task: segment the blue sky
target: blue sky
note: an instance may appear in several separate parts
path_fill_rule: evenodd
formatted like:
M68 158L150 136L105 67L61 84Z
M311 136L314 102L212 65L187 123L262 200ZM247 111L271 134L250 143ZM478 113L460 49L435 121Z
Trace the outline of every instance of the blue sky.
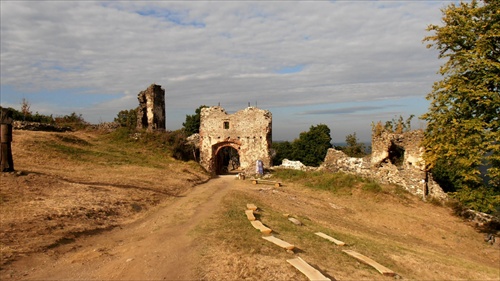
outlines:
M437 59L437 51L426 48L422 40L428 34L425 30L429 24L440 24L441 9L453 1L209 1L1 1L1 49L0 102L2 106L19 108L23 97L29 101L33 112L60 115L76 112L92 123L112 121L120 110L138 106L137 94L153 83L161 85L166 91L167 130L180 129L187 114L194 114L194 110L201 105L222 105L229 113L245 108L249 103L273 112L273 140L292 140L312 125L325 124L330 127L334 142L343 142L347 134L356 133L360 141L370 141L370 123L423 114L430 104L424 99L435 81L441 78L436 73L442 62ZM415 117L412 128L424 128L425 124Z

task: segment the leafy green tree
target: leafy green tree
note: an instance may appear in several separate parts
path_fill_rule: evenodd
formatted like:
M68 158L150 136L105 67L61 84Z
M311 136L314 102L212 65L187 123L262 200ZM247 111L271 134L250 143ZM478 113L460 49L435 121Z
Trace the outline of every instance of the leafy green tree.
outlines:
M347 145L341 149L345 154L351 157L362 157L366 156L366 147L364 143L359 143L355 133L346 136L345 140Z
M283 159L287 159L292 160L293 155L293 151L292 144L288 141L284 141L282 142L273 142L271 147L274 151L274 155L272 159L273 163L273 165L281 165L283 160Z
M137 126L137 108L133 109L125 110L121 110L117 115L117 116L114 120L114 122L116 122L120 124L120 126L125 127L131 129L135 129Z
M200 125L200 120L201 110L202 108L206 108L208 106L202 105L200 107L195 110L195 114L193 115L186 115L186 118L184 123L182 124L187 135L189 136L196 133L199 133Z
M434 84L432 92L426 97L430 102L429 111L421 117L427 121L424 144L426 148L425 159L431 170L439 165L439 169L446 169L446 176L457 189L471 190L479 188L484 184L479 168L482 165L488 165L489 187L498 190L500 185L500 18L500 1L496 0L473 1L469 3L451 4L443 9L442 26L429 25L427 30L435 33L423 39L429 43L426 47L438 49L440 59L446 60L438 72L444 77Z
M304 132L300 133L299 138L295 140L292 144L293 152L293 160L299 160L304 164L308 166L319 166L323 162L326 155L328 149L332 147L331 141L330 130L328 126L324 124L320 124L316 126L311 126L308 132Z

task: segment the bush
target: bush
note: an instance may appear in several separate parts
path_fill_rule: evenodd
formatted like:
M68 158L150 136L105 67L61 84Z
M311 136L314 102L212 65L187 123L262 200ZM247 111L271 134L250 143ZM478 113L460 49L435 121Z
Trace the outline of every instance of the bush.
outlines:
M122 110L118 113L116 119L115 117L114 122L117 122L122 127L130 128L131 129L135 129L137 126L137 108L133 109L127 110Z
M59 116L58 115L55 119L55 123L57 126L64 127L70 127L77 130L86 128L86 127L90 124L86 122L82 116L82 114L78 114L74 112L69 115Z
M193 145L187 143L187 139L186 132L181 129L171 132L167 132L166 135L167 142L170 148L172 157L178 160L188 161L189 160L195 160L198 153Z
M500 208L500 194L489 188L484 187L480 187L475 189L463 188L456 192L451 193L452 198L457 199L461 206L468 208L481 212L492 214L496 213Z

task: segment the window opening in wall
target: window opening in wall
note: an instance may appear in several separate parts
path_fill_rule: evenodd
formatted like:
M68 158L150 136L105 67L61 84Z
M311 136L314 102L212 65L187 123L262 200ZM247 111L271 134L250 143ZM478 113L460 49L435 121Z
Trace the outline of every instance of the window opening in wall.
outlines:
M392 164L398 167L400 167L403 165L404 159L404 155L405 151L404 148L393 143L392 143L389 149L389 159Z
M224 129L229 129L229 121L225 121L224 124Z

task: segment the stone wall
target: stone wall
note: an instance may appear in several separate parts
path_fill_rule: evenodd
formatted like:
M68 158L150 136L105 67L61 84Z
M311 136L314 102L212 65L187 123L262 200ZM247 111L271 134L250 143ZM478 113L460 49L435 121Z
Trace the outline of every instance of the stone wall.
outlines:
M240 165L240 169L248 173L255 173L255 164L257 160L263 161L264 167L271 167L270 149L272 141L272 115L269 111L251 107L239 111L233 114L227 114L223 108L218 106L202 108L200 116L200 164L209 172L216 174L218 170L216 158L220 150L225 147L232 147L238 152Z
M159 85L153 84L146 89L138 94L139 107L137 113L137 129L147 129L148 131L159 130L166 130L165 99L165 90Z
M431 176L425 169L425 163L422 157L424 151L420 144L423 138L423 131L417 130L401 134L397 134L385 132L377 136L372 136L372 154L364 158L355 158L349 157L341 151L333 149L329 149L321 168L336 172L342 172L354 174L368 178L374 179L382 183L387 183L399 185L413 194L425 197L429 196L442 199L446 198L446 195L437 183L433 180Z
M72 127L62 127L55 125L43 123L36 122L18 121L13 121L12 126L13 124L13 129L18 130L42 131L59 132L72 131Z

